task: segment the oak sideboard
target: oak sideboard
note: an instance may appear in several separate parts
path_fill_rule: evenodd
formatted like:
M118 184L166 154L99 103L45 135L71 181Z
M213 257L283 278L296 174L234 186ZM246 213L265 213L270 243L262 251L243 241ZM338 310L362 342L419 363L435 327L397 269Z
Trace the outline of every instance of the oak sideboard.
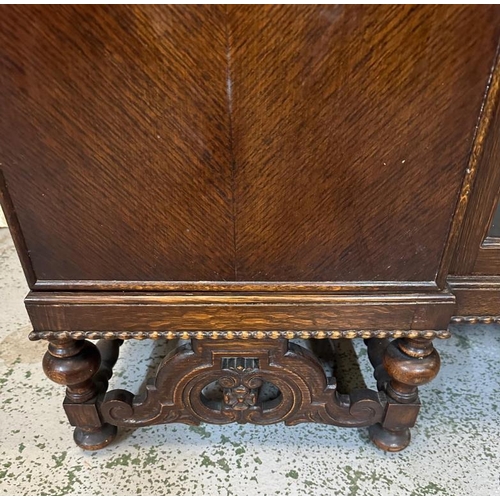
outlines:
M396 452L406 447L420 407L418 387L434 379L441 364L432 340L447 337L450 322L496 322L500 314L500 216L495 216L500 193L500 127L498 46L500 38L500 8L496 6L339 5L269 6L63 5L55 6L0 6L0 188L2 204L30 289L25 302L33 326L32 339L49 342L42 368L50 379L67 387L64 407L79 447L98 450L112 441L118 428L170 423L319 423L368 428L375 445ZM154 377L137 396L125 389L107 390L122 342L153 338L170 346ZM343 392L338 353L353 352L364 339L376 382Z

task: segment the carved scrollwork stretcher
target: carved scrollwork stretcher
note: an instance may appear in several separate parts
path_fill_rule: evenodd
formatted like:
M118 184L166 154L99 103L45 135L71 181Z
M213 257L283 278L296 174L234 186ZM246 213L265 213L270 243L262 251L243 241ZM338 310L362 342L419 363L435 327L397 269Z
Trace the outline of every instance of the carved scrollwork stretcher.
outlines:
M399 451L408 445L410 438L409 428L414 425L420 406L417 387L433 379L439 370L439 357L432 344L433 338L448 338L450 333L442 331L401 331L336 330L311 332L293 331L128 332L35 332L31 339L49 339L49 348L44 359L44 370L50 379L67 387L64 407L71 423L76 427L74 437L78 445L85 449L100 449L112 441L118 427L132 427L179 422L196 426L203 422L214 424L242 423L267 424L282 422L288 425L311 422L353 427L370 427L370 435L377 446L387 451ZM323 340L328 345L335 345L335 339L349 339L364 338L368 348L368 355L378 383L378 391L362 388L345 393L338 391L336 378L328 376L317 355L290 340L297 339ZM106 392L120 345L125 339L147 339L177 339L177 347L169 353L161 363L154 379L149 380L144 391L138 395L119 389ZM220 398L209 398L207 390L216 386ZM276 391L272 397L263 397L266 387ZM99 339L96 345L88 339Z
M237 423L270 424L284 421L288 426L304 422L317 422L345 426L367 426L380 421L384 408L376 391L362 389L350 395L339 396L334 382L327 379L321 365L306 349L282 339L275 340L253 341L242 350L240 342L234 341L207 340L200 342L195 340L178 348L161 363L154 383L148 384L144 397L137 397L126 391L121 390L109 391L101 407L104 420L114 425L132 427L177 421L197 425L203 422L220 424ZM217 381L225 391L222 403L217 407L204 398L202 389ZM274 401L260 402L258 393L264 382L272 383L281 393Z

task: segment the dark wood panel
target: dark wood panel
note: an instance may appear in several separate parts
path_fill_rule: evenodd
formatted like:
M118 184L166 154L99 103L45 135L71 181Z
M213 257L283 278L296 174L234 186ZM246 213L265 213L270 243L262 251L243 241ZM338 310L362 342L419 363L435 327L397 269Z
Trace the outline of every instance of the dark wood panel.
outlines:
M263 295L241 294L208 294L200 296L171 294L102 294L31 292L26 299L26 306L35 330L130 330L274 330L367 329L446 329L455 305L454 297L448 293L426 294L320 295L308 294L271 294Z
M229 121L227 96L225 8L218 6L114 6L0 6L0 146L2 167L38 279L171 280L226 280L234 278L234 264Z
M500 28L500 10L494 6L231 6L229 48L235 176L237 280L432 280L436 278L468 160L478 116L493 62Z
M0 19L0 150L10 197L24 237L38 282L84 287L120 289L120 283L137 283L139 289L180 286L194 289L188 282L212 282L214 291L250 281L249 287L297 287L329 290L380 281L373 289L391 288L398 283L405 289L433 282L442 258L500 28L499 10L495 7L246 6L232 7L59 6L55 7L2 7Z

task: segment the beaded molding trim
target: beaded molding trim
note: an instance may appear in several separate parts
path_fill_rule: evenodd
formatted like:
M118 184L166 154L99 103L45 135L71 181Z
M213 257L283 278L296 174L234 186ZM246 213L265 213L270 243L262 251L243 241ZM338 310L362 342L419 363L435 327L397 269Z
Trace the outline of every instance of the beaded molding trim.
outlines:
M491 324L500 323L500 316L456 316L451 318L451 323L458 324Z
M29 340L58 340L71 339L75 340L88 339L94 340L103 339L139 340L150 339L165 339L169 340L176 339L243 339L276 339L280 338L291 339L348 339L361 338L365 339L374 338L406 338L445 339L451 336L450 332L446 330L334 330L324 331L319 331L132 331L46 331L32 332L29 336Z

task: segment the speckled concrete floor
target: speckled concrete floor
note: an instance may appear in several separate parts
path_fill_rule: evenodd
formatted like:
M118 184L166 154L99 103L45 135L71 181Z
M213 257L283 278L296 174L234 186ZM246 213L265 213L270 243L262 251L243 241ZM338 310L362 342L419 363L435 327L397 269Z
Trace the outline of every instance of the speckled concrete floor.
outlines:
M323 425L253 427L236 425L221 427L206 425L196 428L179 425L167 425L122 432L118 440L106 449L98 452L84 452L73 444L72 433L61 406L64 389L44 378L40 361L45 349L44 342L33 343L26 340L30 327L22 302L27 290L18 260L6 229L0 229L0 494L25 495L60 494L85 495L241 495L245 494L264 495L412 495L435 494L489 495L500 494L500 369L500 328L494 326L455 328L452 340L435 342L442 356L443 367L437 379L422 390L423 408L409 448L399 454L385 454L370 444L365 430L336 428ZM128 341L122 349L122 357L117 366L114 384L137 390L147 368L155 359L153 342ZM136 359L143 359L143 363L131 364L132 355ZM370 372L365 363L362 370Z

